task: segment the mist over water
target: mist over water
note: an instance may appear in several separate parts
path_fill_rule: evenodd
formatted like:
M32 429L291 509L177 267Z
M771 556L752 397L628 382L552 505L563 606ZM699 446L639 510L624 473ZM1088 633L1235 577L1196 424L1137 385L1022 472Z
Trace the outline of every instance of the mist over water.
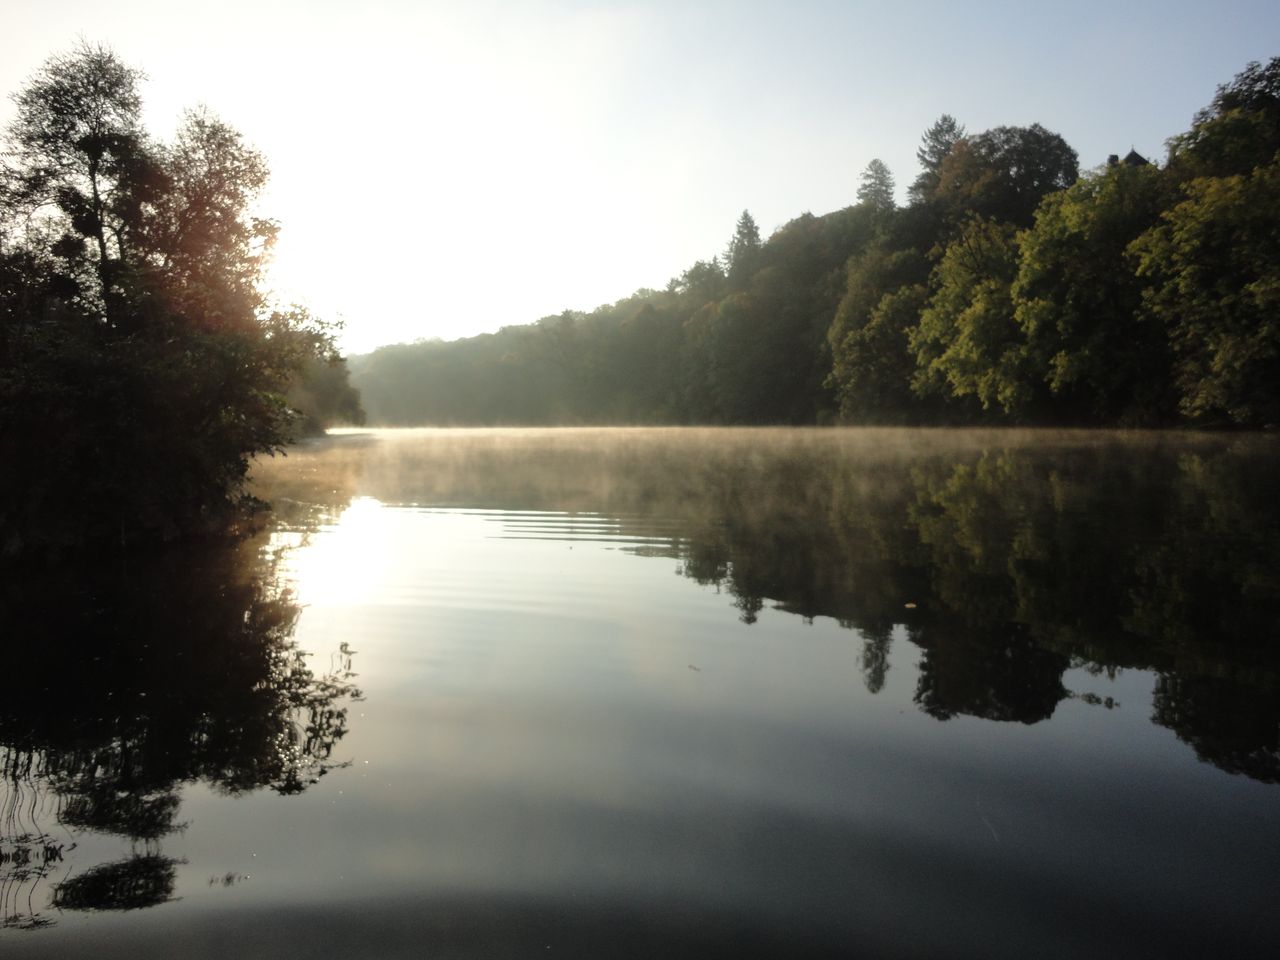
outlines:
M264 535L200 564L178 558L127 575L86 574L4 592L0 628L19 642L18 676L36 678L0 712L8 818L0 828L5 916L36 931L0 930L5 956L247 955L464 956L705 956L724 952L894 956L1265 955L1280 933L1269 894L1278 846L1280 547L1280 461L1272 437L1108 432L732 429L385 430L334 434L257 465L254 491L277 508Z

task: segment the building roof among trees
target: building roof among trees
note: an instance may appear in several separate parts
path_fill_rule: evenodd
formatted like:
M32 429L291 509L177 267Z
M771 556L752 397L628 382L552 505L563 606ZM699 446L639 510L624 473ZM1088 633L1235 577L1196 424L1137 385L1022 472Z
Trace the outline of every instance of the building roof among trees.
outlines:
M1128 154L1122 159L1116 154L1109 155L1107 162L1108 166L1124 165L1134 167L1149 165L1149 161L1135 150L1132 147Z

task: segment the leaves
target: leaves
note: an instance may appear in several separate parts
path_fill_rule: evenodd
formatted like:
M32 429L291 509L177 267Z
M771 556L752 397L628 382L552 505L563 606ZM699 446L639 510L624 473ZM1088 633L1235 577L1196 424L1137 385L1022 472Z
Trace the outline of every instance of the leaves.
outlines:
M1244 176L1201 178L1186 184L1187 198L1165 213L1160 224L1134 242L1133 250L1138 259L1138 273L1146 282L1143 308L1166 330L1174 355L1180 410L1191 418L1256 426L1280 424L1280 258L1280 239L1274 225L1280 221L1280 163L1279 159Z
M270 310L260 283L277 225L249 213L268 176L265 161L234 130L204 110L188 113L173 144L154 144L140 125L139 74L103 48L83 46L68 56L52 58L17 98L19 112L10 130L0 212L0 296L1 411L5 415L5 459L24 468L0 475L0 552L93 543L164 539L217 529L231 517L252 455L279 449L289 439L293 414L284 399L291 382L308 361L333 357L332 333L303 310Z

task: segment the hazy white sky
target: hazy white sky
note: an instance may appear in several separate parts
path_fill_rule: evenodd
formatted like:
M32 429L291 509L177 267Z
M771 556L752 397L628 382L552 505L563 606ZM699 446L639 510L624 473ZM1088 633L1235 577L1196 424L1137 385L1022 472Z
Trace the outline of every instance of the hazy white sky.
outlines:
M647 2L355 0L240 0L195 4L171 0L0 0L0 90L12 94L47 57L84 40L106 44L150 77L144 91L151 132L167 137L183 108L205 103L265 153L274 175L262 209L284 225L273 274L277 293L347 323L343 343L349 352L420 338L464 336L619 299L641 287L660 287L694 261L721 252L742 209L749 208L766 234L803 211L821 214L853 203L860 171L876 156L891 166L902 194L915 173L920 132L946 111L975 132L997 125L1041 123L1067 138L1088 168L1132 147L1152 158L1249 61L1280 55L1280 4L1274 0L1053 2Z

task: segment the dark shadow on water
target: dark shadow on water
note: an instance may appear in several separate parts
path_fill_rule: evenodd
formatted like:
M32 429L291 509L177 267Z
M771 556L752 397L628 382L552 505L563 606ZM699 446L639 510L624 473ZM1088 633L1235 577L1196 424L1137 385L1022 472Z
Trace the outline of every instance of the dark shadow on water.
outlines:
M40 926L50 921L43 902L58 910L123 910L152 906L172 898L176 862L162 853L163 839L180 828L181 787L199 781L233 795L265 788L285 795L300 792L341 762L333 754L349 725L345 702L359 695L347 657L335 673L318 673L292 638L300 608L276 575L274 559L260 539L143 556L10 578L0 589L0 635L4 635L7 684L0 706L0 894L6 926ZM121 837L132 851L119 861L86 866L72 852L86 833Z
M54 890L53 904L59 910L129 910L156 906L171 899L175 880L175 861L159 855L139 854L118 862L99 865L61 882Z
M720 590L730 631L761 631L776 617L831 618L849 632L851 681L878 695L906 655L920 663L913 703L940 724L966 717L1007 724L1043 724L1067 700L1102 710L1136 708L1107 698L1102 679L1132 667L1156 674L1151 716L1216 768L1266 784L1280 782L1280 583L1280 459L1270 438L987 434L914 436L892 432L484 432L398 437L339 437L298 448L263 481L281 524L302 532L335 518L356 495L396 504L492 510L495 536L579 539L674 562L687 584ZM262 789L296 794L337 765L354 681L346 650L332 675L316 671L292 638L300 611L260 541L9 581L0 587L0 622L12 684L0 704L0 761L8 797L0 813L0 908L6 925L37 927L56 920L55 910L132 910L171 900L178 864L162 847L181 823L181 787L196 781L233 794ZM994 913L1011 919L985 956L1016 956L1033 941L1053 956L1208 953L1233 891L1213 888L1171 910L1171 895L1185 892L1174 870L1151 869L1150 903L1128 897L1137 886L1022 859L1005 828L984 823L975 792L972 829L990 851L813 820L742 799L751 855L728 861L769 865L759 877L740 870L717 875L730 889L635 886L636 899L602 890L530 893L433 889L289 909L200 914L178 931L159 924L74 944L94 959L165 953L196 942L204 955L526 956L550 946L555 956L851 955L930 956L988 941ZM1108 809L1087 792L1029 800L1038 817L1088 832ZM1233 926L1222 955L1260 955L1269 924ZM85 832L119 838L120 854L86 864L75 840ZM637 831L636 818L599 817L574 813L574 833ZM641 838L675 845L665 807ZM811 733L776 757L816 750ZM1142 854L1170 859L1179 847L1151 844ZM1105 925L1077 919L1129 912ZM736 814L717 807L699 827ZM862 754L857 776L876 777ZM897 898L910 889L929 902Z

